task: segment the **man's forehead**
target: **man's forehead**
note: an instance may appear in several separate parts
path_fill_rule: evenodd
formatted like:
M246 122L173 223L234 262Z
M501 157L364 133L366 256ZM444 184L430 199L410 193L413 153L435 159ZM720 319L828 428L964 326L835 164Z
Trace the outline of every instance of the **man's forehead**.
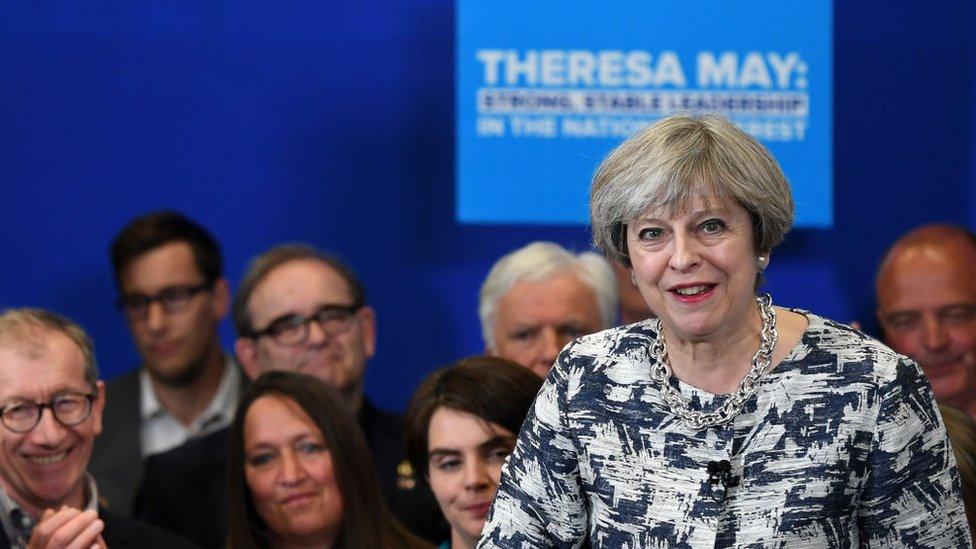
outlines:
M124 291L158 290L172 285L197 283L204 276L197 263L191 245L185 241L171 241L148 250L132 259L123 267L120 280Z
M578 308L583 306L571 297L585 295L596 298L596 292L578 273L568 268L559 270L543 278L535 279L523 279L516 282L501 298L512 297L534 300L544 300L562 304L569 308Z
M948 236L942 239L935 239L931 238L916 240L910 240L897 244L890 253L885 266L896 272L909 267L918 266L928 267L932 266L949 267L976 273L976 246L967 238Z
M290 261L277 266L273 269L256 285L248 302L249 311L256 320L263 317L274 318L283 314L306 312L325 304L340 304L347 305L351 299L348 283L335 269L319 261L312 259L300 259Z
M892 271L897 274L907 270L948 269L971 275L976 275L976 247L959 239L952 239L936 243L930 242L907 246L895 252L891 262Z
M878 297L882 308L916 308L939 307L958 302L976 302L976 250L964 243L948 242L939 245L925 244L909 246L894 252L885 266L878 282Z
M81 353L77 346L67 335L44 326L26 325L20 325L11 328L0 336L0 351L16 354L32 360L37 360L50 354L69 355L72 348Z
M42 336L35 335L20 340L0 339L0 397L19 396L15 394L23 382L32 382L33 387L42 387L45 392L55 393L63 390L74 389L79 390L86 386L84 356L80 348L68 337L59 333L51 332Z
M501 299L499 309L500 315L511 316L510 321L520 321L527 324L532 323L542 318L559 323L577 321L585 321L592 317L598 322L600 313L598 306L596 292L574 272L570 270L565 270L556 273L552 276L537 280L522 280L515 284Z

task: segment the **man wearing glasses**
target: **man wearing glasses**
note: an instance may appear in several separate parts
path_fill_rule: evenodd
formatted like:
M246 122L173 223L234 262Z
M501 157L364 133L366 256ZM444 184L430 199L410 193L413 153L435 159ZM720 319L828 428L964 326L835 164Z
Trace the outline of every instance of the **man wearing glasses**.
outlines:
M66 318L36 309L14 309L0 313L0 482L0 547L83 547L128 546L151 547L184 547L189 545L170 534L110 513L99 507L99 486L86 471L94 440L101 433L105 395L104 383L99 380L90 340L81 328Z
M246 373L252 378L272 369L297 371L318 377L338 391L351 411L357 414L365 408L369 414L378 412L372 404L363 400L363 383L367 361L374 355L376 338L375 311L365 303L365 290L350 269L335 259L306 246L284 245L272 249L253 260L234 299L233 319L238 338L235 344L235 351Z
M157 212L135 219L119 233L110 250L119 296L117 304L124 316L142 360L143 366L119 377L107 386L108 403L104 421L105 431L95 448L91 469L102 489L102 495L114 512L131 515L145 457L174 448L195 437L203 436L229 425L241 391L243 375L219 344L218 325L229 309L229 288L221 273L222 263L219 245L205 229L176 212Z
M253 378L272 370L298 371L318 377L338 391L359 422L369 445L386 501L397 518L416 534L438 542L446 538L449 532L429 489L416 483L405 454L399 417L380 410L362 392L367 361L374 355L376 340L376 312L367 303L363 286L350 268L334 258L306 245L280 245L254 258L241 282L233 303L233 318L237 336L235 352L247 376ZM205 546L223 547L223 532L214 527L226 523L226 475L227 429L148 460L140 515L153 524L170 528ZM174 504L188 487L172 482L173 477L183 479L199 494L210 494L181 507Z

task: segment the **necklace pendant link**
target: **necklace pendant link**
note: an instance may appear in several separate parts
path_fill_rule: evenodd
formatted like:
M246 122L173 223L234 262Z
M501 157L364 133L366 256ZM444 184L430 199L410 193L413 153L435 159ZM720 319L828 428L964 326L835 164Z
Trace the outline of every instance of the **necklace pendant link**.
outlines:
M662 329L663 325L660 318L656 319L653 326L658 335L647 351L652 361L650 373L651 380L659 382L661 395L673 413L686 423L693 431L721 425L729 422L740 413L743 406L759 389L759 381L768 370L771 363L772 354L778 339L778 331L776 327L776 313L772 306L770 294L766 294L757 298L762 323L760 331L761 344L752 359L752 366L741 381L737 390L728 396L727 400L716 410L709 413L689 409L689 400L676 388L670 383L674 373L667 358L667 346Z

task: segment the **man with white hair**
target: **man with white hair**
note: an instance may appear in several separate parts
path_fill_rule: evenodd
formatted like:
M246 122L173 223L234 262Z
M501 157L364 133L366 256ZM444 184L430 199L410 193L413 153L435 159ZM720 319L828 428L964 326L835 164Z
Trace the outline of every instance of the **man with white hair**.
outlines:
M533 242L504 256L494 264L484 282L480 292L479 314L487 354L503 357L518 363L543 377L547 375L561 349L573 339L615 326L617 312L617 284L613 270L604 258L593 252L574 254L553 242Z

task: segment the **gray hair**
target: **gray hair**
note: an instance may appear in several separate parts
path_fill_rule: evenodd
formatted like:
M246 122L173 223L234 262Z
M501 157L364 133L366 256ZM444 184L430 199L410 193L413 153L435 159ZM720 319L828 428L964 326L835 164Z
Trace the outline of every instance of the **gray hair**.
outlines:
M517 283L524 280L537 281L568 271L577 275L581 281L593 290L599 307L604 328L614 327L616 320L618 301L616 277L610 264L601 255L591 252L586 252L576 255L556 243L536 241L505 255L492 266L480 289L479 310L483 338L487 348L494 350L493 323L498 301Z
M673 116L656 122L625 141L603 160L593 176L590 200L592 234L595 245L609 258L631 267L626 241L626 225L650 208L667 207L676 213L694 197L709 199L728 198L737 202L750 214L756 251L767 252L782 241L793 223L794 205L789 185L775 159L764 146L721 115L708 114L697 117Z
M94 386L99 378L98 366L94 354L92 340L80 326L64 316L44 310L35 308L15 308L3 311L0 315L0 343L12 343L23 346L29 351L43 346L44 342L39 336L45 331L63 334L76 344L82 353L84 360L84 380Z

